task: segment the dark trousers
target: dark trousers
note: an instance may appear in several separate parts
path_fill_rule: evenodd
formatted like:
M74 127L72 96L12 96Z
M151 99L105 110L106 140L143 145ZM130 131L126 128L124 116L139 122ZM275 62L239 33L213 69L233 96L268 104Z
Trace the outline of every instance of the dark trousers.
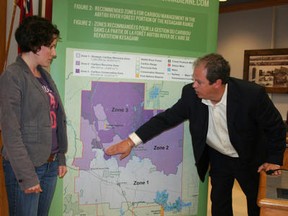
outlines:
M246 164L241 163L239 158L234 158L226 156L213 149L209 148L210 166L210 170L209 174L211 179L211 192L210 196L212 204L212 216L233 216L232 203L232 190L235 178L238 181L240 186L246 197L247 202L248 216L259 216L260 212L260 209L257 205L257 200L259 180L259 173L257 173L257 167Z

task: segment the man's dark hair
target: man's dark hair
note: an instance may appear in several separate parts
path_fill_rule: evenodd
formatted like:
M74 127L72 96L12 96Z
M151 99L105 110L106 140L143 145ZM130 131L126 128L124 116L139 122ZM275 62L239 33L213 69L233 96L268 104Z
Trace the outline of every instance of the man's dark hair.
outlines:
M227 83L230 75L230 66L228 61L227 61L219 54L212 53L199 58L194 62L194 68L202 64L204 65L207 70L207 74L206 77L210 84L211 84L215 83L217 79L223 80L222 81L222 83L225 84Z
M50 45L53 41L55 39L60 37L60 33L56 26L51 23L51 22L44 18L39 16L30 16L26 18L25 18L21 24L20 24L15 33L15 38L22 53L23 52L28 52L33 51L31 52L35 53L40 50L41 46L50 46Z

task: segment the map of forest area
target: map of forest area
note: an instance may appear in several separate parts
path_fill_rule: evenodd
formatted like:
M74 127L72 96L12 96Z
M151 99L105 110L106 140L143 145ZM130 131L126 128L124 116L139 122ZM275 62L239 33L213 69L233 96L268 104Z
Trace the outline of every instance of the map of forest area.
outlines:
M64 177L64 215L71 215L127 216L148 215L191 215L197 211L198 186L197 177L194 183L188 182L182 177L188 174L183 172L184 147L184 124L180 124L145 143L133 148L130 155L123 160L119 160L119 155L109 156L103 152L106 148L125 139L140 126L162 110L157 108L161 102L161 98L169 96L169 91L164 91L160 82L148 85L146 83L90 81L90 89L85 90L78 86L80 100L78 103L72 102L74 96L72 91L66 92L67 109L69 144L73 146L69 150L67 161L69 169L68 173L71 177Z

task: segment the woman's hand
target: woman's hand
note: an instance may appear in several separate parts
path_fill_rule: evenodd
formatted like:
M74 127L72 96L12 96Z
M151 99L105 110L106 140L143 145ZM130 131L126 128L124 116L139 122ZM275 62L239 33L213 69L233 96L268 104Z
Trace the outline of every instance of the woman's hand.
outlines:
M62 165L63 166L59 166L58 169L58 176L61 178L63 178L67 172L67 167Z
M38 184L36 185L31 187L25 190L24 189L24 193L29 194L34 193L38 193L42 192L42 188L41 190L40 184Z

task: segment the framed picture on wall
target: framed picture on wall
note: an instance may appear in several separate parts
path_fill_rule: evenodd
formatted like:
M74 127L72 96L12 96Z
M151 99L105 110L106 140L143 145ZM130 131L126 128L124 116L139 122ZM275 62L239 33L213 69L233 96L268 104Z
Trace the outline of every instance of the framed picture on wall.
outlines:
M256 83L260 85L265 86L267 93L288 93L288 48L281 49L271 49L249 50L244 50L244 66L243 79Z

